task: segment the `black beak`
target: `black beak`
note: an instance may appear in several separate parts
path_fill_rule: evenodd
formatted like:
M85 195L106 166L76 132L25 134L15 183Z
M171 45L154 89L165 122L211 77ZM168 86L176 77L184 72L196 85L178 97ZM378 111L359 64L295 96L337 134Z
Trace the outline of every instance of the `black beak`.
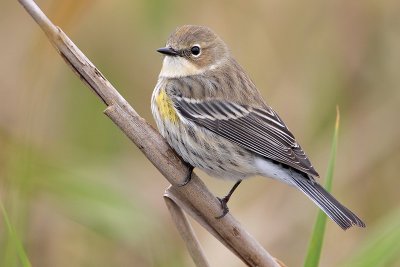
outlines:
M179 55L177 51L170 47L162 47L164 48L160 48L156 50L157 52L170 56L177 56Z

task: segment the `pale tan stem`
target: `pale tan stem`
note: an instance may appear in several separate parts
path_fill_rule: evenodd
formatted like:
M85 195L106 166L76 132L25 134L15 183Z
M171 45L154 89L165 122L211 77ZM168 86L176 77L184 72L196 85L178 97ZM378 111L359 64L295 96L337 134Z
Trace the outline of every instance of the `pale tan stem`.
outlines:
M207 260L199 242L188 220L183 211L172 199L167 196L164 196L164 199L173 220L175 224L177 229L185 243L192 258L197 267L210 267L210 266Z

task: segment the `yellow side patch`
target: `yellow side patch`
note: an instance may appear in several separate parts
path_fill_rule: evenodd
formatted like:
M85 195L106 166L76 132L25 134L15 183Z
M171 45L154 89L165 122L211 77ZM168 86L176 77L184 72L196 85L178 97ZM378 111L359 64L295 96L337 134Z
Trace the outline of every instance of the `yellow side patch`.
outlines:
M156 98L156 102L161 118L165 120L167 119L171 121L172 123L176 123L180 120L177 114L173 105L172 101L166 93L165 90L160 90L160 92Z

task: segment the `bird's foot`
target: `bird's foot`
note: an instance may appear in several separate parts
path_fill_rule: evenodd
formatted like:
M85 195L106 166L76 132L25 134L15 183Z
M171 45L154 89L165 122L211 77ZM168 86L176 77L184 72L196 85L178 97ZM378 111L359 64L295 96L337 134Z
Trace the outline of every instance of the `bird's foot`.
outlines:
M219 216L215 217L216 219L220 219L224 217L229 211L229 209L227 205L228 202L233 193L237 188L240 184L242 180L238 180L234 185L227 195L225 197L221 198L217 197L218 200L220 201L222 209L222 214Z
M187 185L191 180L194 167L189 165L188 167L188 171L189 170L187 175L183 183L178 185L178 187L181 187Z
M222 198L217 197L217 198L220 202L222 210L222 214L219 216L215 217L216 219L220 219L224 217L225 217L225 215L229 212L229 208L227 204L229 200L229 197L231 196L226 196Z

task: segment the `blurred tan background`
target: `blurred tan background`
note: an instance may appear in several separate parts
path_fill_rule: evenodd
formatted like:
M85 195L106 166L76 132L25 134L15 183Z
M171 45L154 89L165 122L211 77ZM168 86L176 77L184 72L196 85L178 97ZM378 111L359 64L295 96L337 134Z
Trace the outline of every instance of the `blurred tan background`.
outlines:
M162 56L154 51L163 45L171 31L181 24L198 24L210 26L226 41L237 59L250 75L268 102L283 118L302 145L322 177L326 173L337 104L341 111L341 125L333 194L366 221L368 228L343 231L332 222L328 222L321 262L321 266L346 266L350 260L380 237L395 223L400 222L400 182L398 171L400 160L400 66L400 2L394 0L372 1L295 1L183 1L179 0L119 1L44 1L36 1L54 23L59 25L145 119L154 124L150 111L150 97L161 66ZM16 1L2 1L0 11L0 158L0 197L33 265L42 267L71 266L194 266L170 218L162 198L167 182L102 112L104 107L64 63L49 43L39 28ZM302 266L318 208L299 192L271 180L256 178L245 182L237 191L230 203L231 211L249 231L275 256L290 266ZM212 266L244 266L232 254L194 223L197 232ZM11 267L19 265L14 245L0 219L0 266ZM224 195L233 184L215 180L196 170L216 195ZM391 258L380 266L400 266L400 238Z

